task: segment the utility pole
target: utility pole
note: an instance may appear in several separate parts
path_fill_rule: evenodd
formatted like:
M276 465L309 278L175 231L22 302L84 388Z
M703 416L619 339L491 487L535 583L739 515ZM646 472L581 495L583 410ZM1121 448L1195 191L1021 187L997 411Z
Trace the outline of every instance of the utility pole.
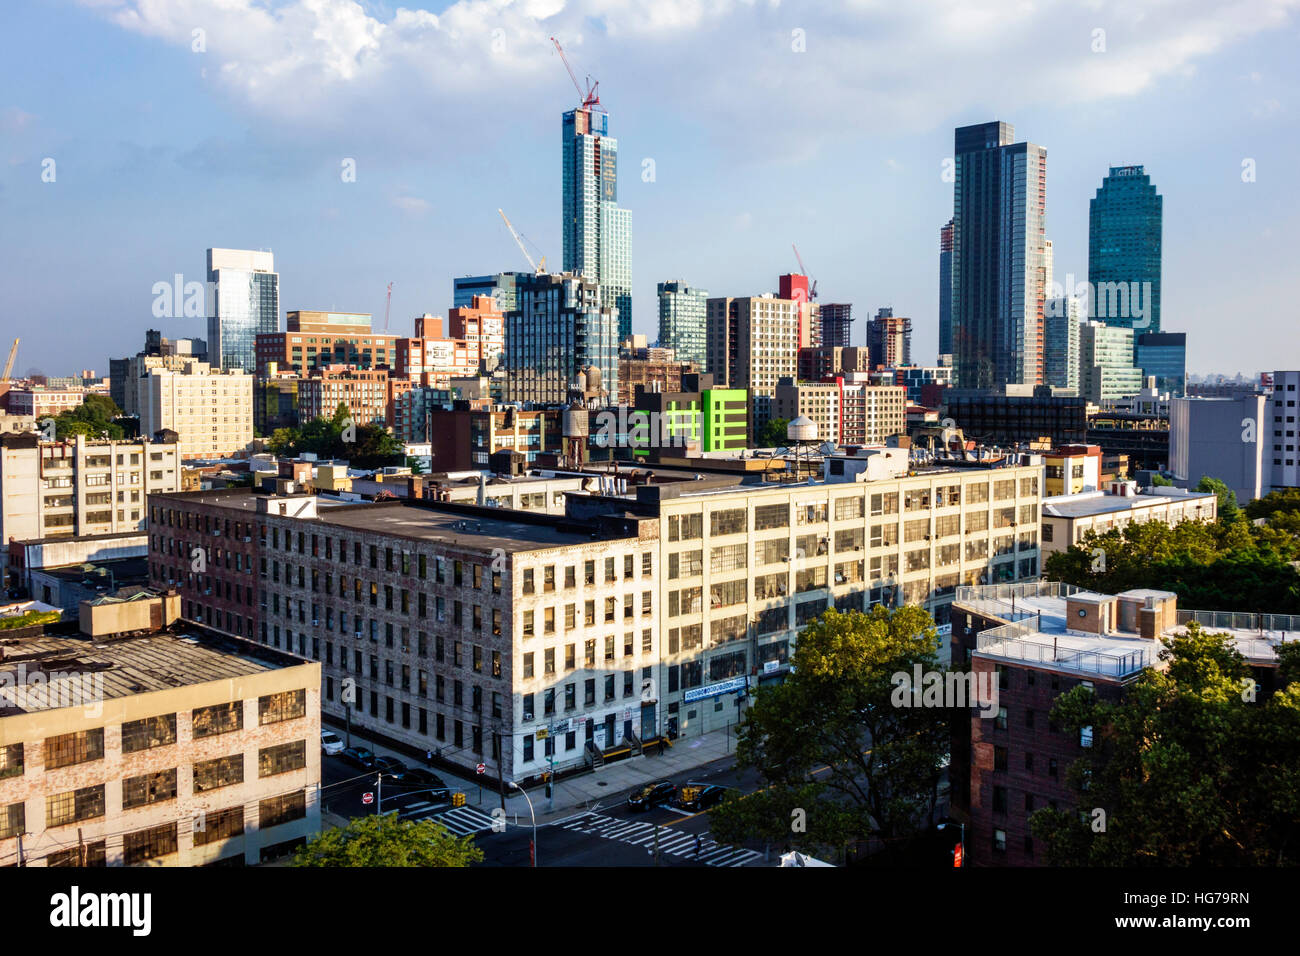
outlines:
M504 758L504 744L503 735L499 727L496 731L498 754L499 788L500 796L500 802L504 820L506 808L505 787Z

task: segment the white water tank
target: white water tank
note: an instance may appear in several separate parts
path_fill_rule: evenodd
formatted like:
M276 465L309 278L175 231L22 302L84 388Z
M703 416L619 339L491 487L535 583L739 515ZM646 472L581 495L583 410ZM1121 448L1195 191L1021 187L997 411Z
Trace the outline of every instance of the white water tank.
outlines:
M816 423L809 418L801 415L790 421L787 426L787 439L792 442L812 442L817 440L818 431Z

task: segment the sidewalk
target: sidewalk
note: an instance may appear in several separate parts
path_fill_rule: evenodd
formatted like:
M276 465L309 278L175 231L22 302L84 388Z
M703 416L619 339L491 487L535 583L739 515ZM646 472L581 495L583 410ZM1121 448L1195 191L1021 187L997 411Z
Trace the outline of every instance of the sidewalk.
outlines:
M668 779L679 785L685 783L695 769L734 754L736 742L734 728L676 740L663 754L635 756L607 764L600 768L556 781L554 788L554 811L550 810L545 785L537 784L527 789L527 798L515 790L506 790L506 816L513 823L531 823L528 799L539 824L569 817L576 812L615 805L627 791L638 785ZM434 770L450 786L466 793L467 804L489 814L502 803L495 786L479 784L472 776L459 776L439 767ZM354 744L363 744L378 755L393 756L417 767L423 764L368 739L354 728L352 734Z

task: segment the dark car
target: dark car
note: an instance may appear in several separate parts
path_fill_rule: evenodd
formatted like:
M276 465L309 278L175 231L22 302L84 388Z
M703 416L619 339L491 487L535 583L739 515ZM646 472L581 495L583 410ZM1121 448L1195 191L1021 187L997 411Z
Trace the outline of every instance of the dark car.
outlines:
M339 755L343 760L362 770L369 770L374 768L376 759L372 751L365 748L355 747L344 749Z
M395 775L399 775L407 771L405 763L396 758L385 756L379 756L374 758L373 769L381 773Z
M653 807L669 804L676 795L677 789L675 785L668 781L660 781L635 790L627 799L627 804L630 809L639 810L648 810Z
M699 782L688 782L678 792L677 805L685 809L695 811L701 811L709 809L720 803L733 788Z
M398 773L395 782L399 787L425 790L430 789L447 789L447 785L440 777L428 770L421 768L411 768Z

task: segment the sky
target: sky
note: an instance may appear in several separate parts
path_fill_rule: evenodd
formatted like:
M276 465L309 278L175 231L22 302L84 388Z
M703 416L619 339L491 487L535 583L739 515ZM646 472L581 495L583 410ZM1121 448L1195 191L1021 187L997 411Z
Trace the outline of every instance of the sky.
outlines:
M825 301L855 304L854 344L865 341L865 318L883 305L913 318L913 361L932 363L937 349L939 228L952 216L952 184L943 176L957 126L1001 119L1048 152L1047 235L1053 240L1056 281L1087 278L1088 202L1111 165L1143 164L1164 199L1163 330L1188 332L1188 371L1230 373L1300 367L1294 275L1300 235L1299 0L1086 0L1082 2L665 0L472 0L406 5L348 0L6 0L0 16L0 355L22 337L15 373L71 374L138 351L150 326L169 336L207 336L202 318L155 319L155 283L203 281L208 246L273 250L283 308L371 312L382 329L388 283L392 285L390 331L409 334L416 315L450 308L453 276L528 269L496 211L500 207L557 272L560 264L560 119L579 98L549 38L559 38L580 81L595 78L620 150L619 202L632 211L633 331L657 337L656 282L679 278L719 296L775 292L778 274L797 270L795 242Z

